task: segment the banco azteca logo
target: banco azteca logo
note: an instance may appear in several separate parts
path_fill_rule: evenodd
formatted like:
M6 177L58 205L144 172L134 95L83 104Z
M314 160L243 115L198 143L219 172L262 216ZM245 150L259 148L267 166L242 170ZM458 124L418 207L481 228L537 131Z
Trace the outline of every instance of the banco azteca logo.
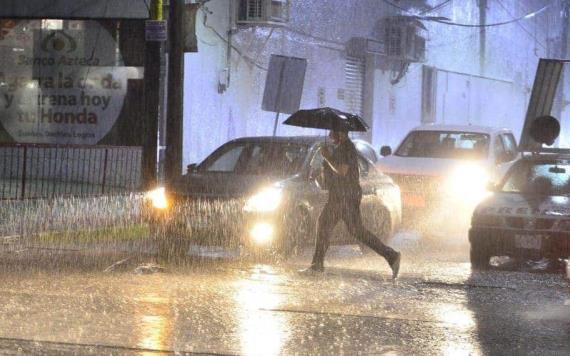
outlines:
M43 51L48 52L60 52L71 53L77 49L77 43L75 39L64 31L59 30L57 31L53 31L43 39L41 43L41 47Z

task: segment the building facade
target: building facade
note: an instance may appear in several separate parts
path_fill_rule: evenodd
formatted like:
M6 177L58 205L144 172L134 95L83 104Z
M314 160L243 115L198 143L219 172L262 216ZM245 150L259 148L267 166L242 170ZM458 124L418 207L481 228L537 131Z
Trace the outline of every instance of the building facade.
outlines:
M253 135L272 135L275 113L261 110L266 75L271 54L306 58L308 63L300 108L330 106L361 114L371 126L371 131L364 137L376 145L396 145L412 127L425 123L465 124L503 126L520 133L538 58L559 55L555 52L560 46L562 21L559 3L539 0L514 0L398 1L361 0L356 3L338 0L322 1L290 1L288 24L276 27L236 25L238 0L211 0L199 8L196 17L198 52L185 55L184 140L184 164L198 162L219 145L232 138ZM392 50L386 42L386 22L402 19L417 27L419 35L425 39L425 51L419 46L410 55L415 58L406 63L386 52ZM315 130L308 130L279 125L277 135L320 134Z

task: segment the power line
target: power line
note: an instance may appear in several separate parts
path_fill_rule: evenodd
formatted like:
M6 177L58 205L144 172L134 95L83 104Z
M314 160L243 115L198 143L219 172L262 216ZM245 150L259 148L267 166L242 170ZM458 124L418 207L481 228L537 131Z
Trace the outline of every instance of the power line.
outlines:
M547 49L545 45L541 43L535 35L533 34L526 28L521 24L518 22L517 21L517 25L526 33L538 43L542 48L546 50ZM502 2L501 0L496 0L497 2L504 10L509 16L514 17L509 11L506 7Z
M266 71L269 69L258 63L252 58L251 58L244 54L242 52L239 48L232 44L231 43L231 48L240 56L246 60L248 62L258 68L262 70ZM207 18L208 12L202 7L200 7L204 14L203 25L211 31L224 42L229 45L229 41L214 28L207 23Z
M435 11L445 6L454 0L444 0L443 2L429 9L420 12L420 15ZM411 16L417 16L417 14L410 13L409 10L392 2L388 0L381 0L385 3L397 9L398 9Z
M489 24L472 24L458 23L454 22L435 19L431 19L431 21L447 25L463 27L477 28L486 27L493 27L505 25L528 19L533 17L543 12L547 9L553 5L549 4L535 11L519 17L506 21Z
M388 0L381 0L385 3L391 6L407 13L408 13L408 10L396 4L395 4Z
M441 3L437 5L432 8L421 12L420 15L424 15L431 12L439 10L444 7L451 3L454 0L446 0Z
M287 27L284 28L284 29L291 32L299 34L312 39L324 42L326 42L339 45L344 45L344 43L342 42L337 41L314 35L313 35L302 30L297 28Z

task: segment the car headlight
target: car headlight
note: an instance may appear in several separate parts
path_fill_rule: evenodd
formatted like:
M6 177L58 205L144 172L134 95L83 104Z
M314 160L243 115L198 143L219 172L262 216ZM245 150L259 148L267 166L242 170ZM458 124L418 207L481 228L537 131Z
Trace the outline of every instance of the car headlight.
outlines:
M151 203L154 208L159 209L166 209L168 206L168 201L166 196L166 192L164 187L160 187L146 193L146 197Z
M456 168L447 179L445 187L446 191L455 198L462 199L466 201L476 203L481 201L491 194L490 193L487 188L490 178L488 172L483 167L476 165L465 165Z
M258 223L250 230L250 234L254 242L260 245L267 244L272 240L274 232L273 226L267 223Z
M249 198L246 202L244 208L245 212L270 212L274 211L281 205L283 197L283 193L281 188L276 187L267 187L258 192Z

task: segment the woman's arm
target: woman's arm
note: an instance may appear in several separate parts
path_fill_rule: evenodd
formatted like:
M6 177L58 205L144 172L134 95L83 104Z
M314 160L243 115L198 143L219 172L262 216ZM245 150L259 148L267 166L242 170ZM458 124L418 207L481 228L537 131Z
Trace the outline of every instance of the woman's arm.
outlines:
M326 162L334 173L343 177L347 175L349 168L350 167L346 164L341 163L335 165L335 164L331 162L332 153L326 147L321 150L321 154Z

